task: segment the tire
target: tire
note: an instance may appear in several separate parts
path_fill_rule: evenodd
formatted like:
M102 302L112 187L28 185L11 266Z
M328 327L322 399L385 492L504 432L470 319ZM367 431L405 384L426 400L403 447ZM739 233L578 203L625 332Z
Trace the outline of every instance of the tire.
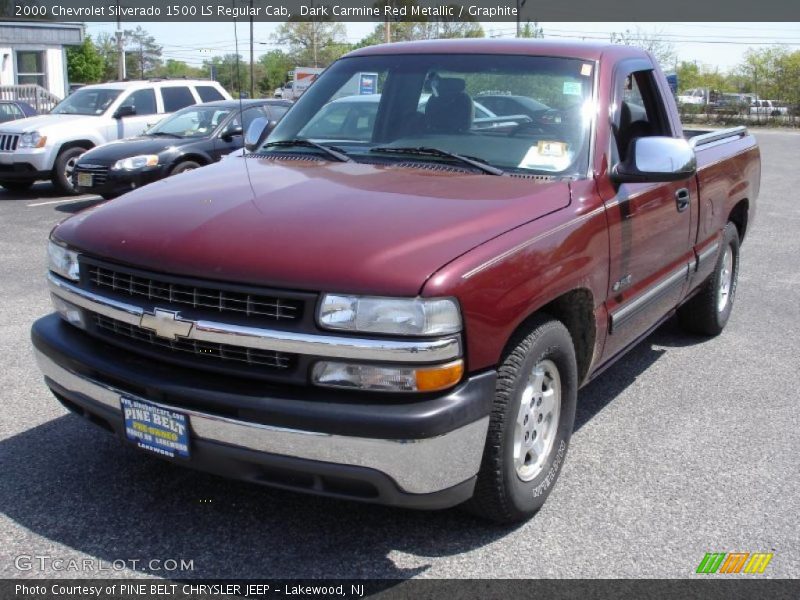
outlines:
M729 222L724 229L721 246L714 271L702 285L701 290L690 300L678 309L678 317L681 325L687 332L710 336L715 336L721 333L727 324L733 307L738 278L740 241L736 226Z
M23 192L29 190L33 186L34 182L33 180L27 181L0 181L0 185L8 191L11 192Z
M496 389L482 462L473 497L463 506L473 514L501 523L514 523L529 518L541 508L552 489L565 459L574 423L578 384L576 359L571 335L563 324L545 315L535 317L529 328L511 342L499 368ZM538 455L535 450L537 445L542 450Z
M100 194L103 199L106 200L111 200L119 196L121 194L111 193L103 193L105 194Z
M65 195L76 195L79 193L75 188L72 181L72 172L79 156L87 151L87 148L79 147L71 147L60 152L55 162L51 181L56 188Z
M173 167L170 172L170 176L174 175L199 168L203 166L198 163L194 161L182 161Z

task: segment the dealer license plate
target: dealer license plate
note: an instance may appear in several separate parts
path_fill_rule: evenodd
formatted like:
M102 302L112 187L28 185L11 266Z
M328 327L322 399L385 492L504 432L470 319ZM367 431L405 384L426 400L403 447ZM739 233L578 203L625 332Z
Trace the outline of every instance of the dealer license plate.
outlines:
M160 407L146 401L122 396L120 400L125 422L125 429L127 438L141 448L163 456L174 457L178 456L188 458L190 454L187 416L181 413Z
M81 187L93 187L93 178L91 173L87 173L79 172L77 175L77 185Z

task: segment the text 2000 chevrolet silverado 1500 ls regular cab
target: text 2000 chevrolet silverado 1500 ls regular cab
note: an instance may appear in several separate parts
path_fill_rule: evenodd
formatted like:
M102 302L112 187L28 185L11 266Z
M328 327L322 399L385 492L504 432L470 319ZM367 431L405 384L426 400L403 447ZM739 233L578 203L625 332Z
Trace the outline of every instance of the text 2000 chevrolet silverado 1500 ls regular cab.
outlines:
M69 218L51 232L49 285L57 313L35 322L31 337L47 384L66 407L132 443L180 464L264 484L389 504L433 508L463 504L499 522L525 518L542 506L564 462L573 426L578 390L675 311L690 330L714 336L725 327L735 298L740 243L752 221L760 174L759 149L743 127L685 138L665 79L647 52L624 46L559 44L517 40L423 42L362 48L331 65L256 149L264 124L255 122L247 133L253 153L154 184ZM377 74L379 101L338 103L342 110L322 110L364 73ZM495 119L473 120L482 96L490 97Z

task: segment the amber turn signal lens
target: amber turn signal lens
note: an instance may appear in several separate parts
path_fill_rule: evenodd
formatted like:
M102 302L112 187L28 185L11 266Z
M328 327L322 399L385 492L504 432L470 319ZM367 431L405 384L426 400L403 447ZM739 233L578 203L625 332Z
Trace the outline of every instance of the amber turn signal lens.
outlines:
M463 360L458 360L444 365L428 368L419 368L415 369L416 386L417 390L422 392L429 391L435 391L445 389L451 387L460 381L464 373L464 367Z

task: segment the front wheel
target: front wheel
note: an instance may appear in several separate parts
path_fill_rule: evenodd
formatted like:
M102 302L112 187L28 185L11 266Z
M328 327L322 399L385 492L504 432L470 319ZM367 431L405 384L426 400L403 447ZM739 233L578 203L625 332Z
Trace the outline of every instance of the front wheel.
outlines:
M0 185L8 191L13 192L23 192L29 190L33 186L34 182L33 180L26 180L4 181L0 180Z
M692 333L711 336L719 335L725 327L732 311L738 281L740 240L736 226L732 223L728 223L723 231L721 248L718 255L715 270L702 286L700 292L678 309L678 318L683 328Z
M571 335L561 322L543 315L535 318L526 333L516 338L499 368L495 397L482 462L473 496L464 507L476 514L503 524L527 519L541 508L552 489L565 459L574 423L577 394L577 366Z
M170 176L185 172L199 168L201 165L194 161L184 161L177 164L170 172Z
M56 160L53 171L52 182L55 187L65 195L73 195L78 194L73 181L74 169L81 154L85 153L88 149L81 147L72 147L60 152Z

